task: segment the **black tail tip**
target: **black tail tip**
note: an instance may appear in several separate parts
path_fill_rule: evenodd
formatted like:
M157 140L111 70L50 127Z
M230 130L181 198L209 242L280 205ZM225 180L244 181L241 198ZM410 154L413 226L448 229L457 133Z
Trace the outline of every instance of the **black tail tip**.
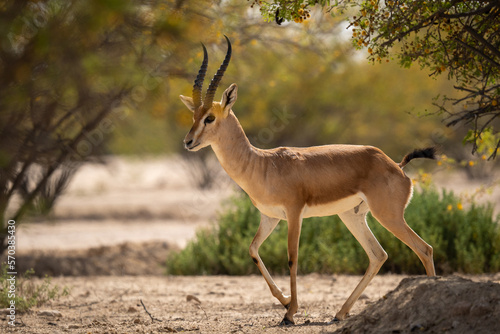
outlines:
M412 152L412 154L415 156L412 158L421 158L436 159L437 149L436 147L426 147L428 148L421 149L417 149Z
M436 147L426 147L428 148L420 149L416 149L412 152L408 154L405 156L400 164L401 169L402 168L412 160L417 158L436 159L437 149Z

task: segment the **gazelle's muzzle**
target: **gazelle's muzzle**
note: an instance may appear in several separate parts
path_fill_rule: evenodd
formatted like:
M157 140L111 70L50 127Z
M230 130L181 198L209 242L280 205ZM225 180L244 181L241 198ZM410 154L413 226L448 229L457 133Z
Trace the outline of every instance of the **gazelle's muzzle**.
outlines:
M185 139L184 143L185 147L188 151L192 151L193 150L201 144L199 143L194 143L193 140L186 141Z
M186 136L184 140L184 145L185 149L190 150L191 150L197 146L199 145L199 143L195 143L193 136L190 131Z
M191 151L201 145L200 138L202 130L200 132L200 127L198 122L196 121L195 123L189 132L186 136L184 140L184 145L187 150Z

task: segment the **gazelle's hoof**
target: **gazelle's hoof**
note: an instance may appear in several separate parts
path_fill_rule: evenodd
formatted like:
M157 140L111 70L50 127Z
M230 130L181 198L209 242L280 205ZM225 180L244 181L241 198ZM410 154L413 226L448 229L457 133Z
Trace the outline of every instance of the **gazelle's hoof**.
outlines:
M294 321L292 320L290 320L285 316L283 320L280 322L279 326L288 326L295 325Z
M337 313L330 323L330 324L337 323L341 321L345 320L351 315L348 313L344 315L340 315Z

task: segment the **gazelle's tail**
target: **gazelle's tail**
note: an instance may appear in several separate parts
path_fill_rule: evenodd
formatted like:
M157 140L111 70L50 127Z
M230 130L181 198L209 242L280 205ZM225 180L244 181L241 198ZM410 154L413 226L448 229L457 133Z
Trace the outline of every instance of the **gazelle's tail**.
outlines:
M411 160L417 158L436 159L436 148L434 147L427 147L429 148L420 149L416 149L412 152L406 155L403 159L399 164L399 167L402 168L408 164Z

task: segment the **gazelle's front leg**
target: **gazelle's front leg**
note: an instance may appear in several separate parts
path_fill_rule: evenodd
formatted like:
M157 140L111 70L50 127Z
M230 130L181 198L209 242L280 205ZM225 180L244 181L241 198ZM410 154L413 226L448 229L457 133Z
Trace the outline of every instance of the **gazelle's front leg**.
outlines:
M295 212L287 212L288 228L288 253L290 276L290 280L291 300L286 314L280 325L287 325L294 324L293 316L298 310L297 290L296 285L298 262L299 241L300 237L302 220L301 216L301 212Z
M269 217L261 213L261 220L259 228L250 246L250 254L254 262L255 262L269 287L273 296L279 300L283 306L288 307L290 303L291 297L289 296L285 296L281 290L276 284L270 275L268 271L260 257L258 253L259 248L262 244L276 227L280 220L281 219L273 218Z

